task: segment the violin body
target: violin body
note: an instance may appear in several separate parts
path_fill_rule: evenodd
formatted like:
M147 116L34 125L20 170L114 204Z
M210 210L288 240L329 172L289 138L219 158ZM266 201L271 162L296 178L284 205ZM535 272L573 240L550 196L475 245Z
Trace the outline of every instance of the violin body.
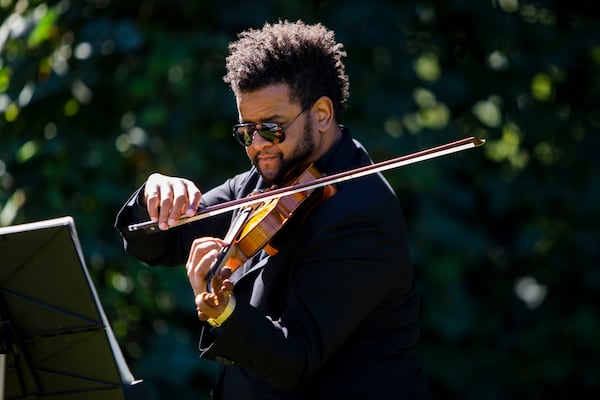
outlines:
M336 189L332 186L326 186L321 195L314 189L305 192L301 192L271 200L257 208L251 215L236 240L236 244L247 258L254 256L259 250L263 249L270 255L274 255L278 250L275 243L271 243L274 238L288 223L292 217L296 217L298 213L302 212L302 217L306 216L308 209L316 206L317 201L308 200L318 200L322 201L332 196ZM309 182L320 177L318 170L312 164L302 173L295 183L304 183Z
M280 241L284 239L284 233L294 224L301 223L311 210L323 201L335 194L336 190L331 184L325 186L283 196L241 210L236 220L232 225L226 237L233 237L229 245L223 248L207 275L207 284L210 291L210 281L223 267L227 267L234 271L250 258L263 249L270 256L277 254ZM311 164L307 169L303 171L293 184L301 184L308 183L321 177L320 172Z

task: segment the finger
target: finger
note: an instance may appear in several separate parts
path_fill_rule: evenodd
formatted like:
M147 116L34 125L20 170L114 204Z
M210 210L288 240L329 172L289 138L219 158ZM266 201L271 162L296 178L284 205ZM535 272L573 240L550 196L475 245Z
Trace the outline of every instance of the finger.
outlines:
M174 199L172 208L168 223L172 226L184 214L189 216L194 215L197 209L198 205L193 208L192 201L199 203L200 192L195 185L190 181L185 179L181 179L173 184L173 189ZM194 196L199 198L195 200Z
M219 254L219 249L211 249L203 256L198 264L198 274L204 277L207 275L210 269L215 262Z
M188 278L191 285L195 293L203 292L207 289L206 282L206 276L222 248L226 246L226 242L218 238L206 237L202 237L194 240L191 246L187 261L185 265ZM208 254L211 250L213 253L209 255Z
M167 221L171 212L173 201L173 190L171 184L164 184L160 186L160 192L161 196L160 203L160 210L158 220L159 229L164 230L168 229L168 225Z
M232 292L234 286L232 281L228 279L224 281L223 280L221 287L221 292L225 293L226 294L231 294L228 292Z
M200 300L196 304L199 309L205 312L216 311L214 310L218 305L218 297L211 293L207 292L204 292L195 298Z
M233 289L233 285L229 279L232 273L230 267L223 267L215 277L214 276L211 282L211 285L215 293L221 297L227 297L231 293Z
M199 275L205 276L210 266L216 258L219 252L217 249L213 248L205 249L200 246L196 246L190 254L186 267L188 274Z
M197 212L200 204L201 198L201 194L200 190L196 186L196 185L191 182L186 186L187 192L187 196L189 200L189 206L186 211L186 215L191 216L195 215Z
M206 276L210 268L214 263L219 253L217 249L213 248L209 250L203 249L202 246L197 246L190 255L189 261L186 265L187 275L195 294L206 290Z
M146 208L149 216L152 221L156 222L158 219L158 212L160 201L160 188L158 187L149 188L146 184L145 192L144 196L146 200Z
M227 267L223 267L225 268L222 268L219 275L222 280L225 280L231 277L232 272L231 268Z
M165 194L161 192L161 182L166 178L164 175L157 173L152 173L148 178L145 184L144 191L144 197L146 206L149 216L152 220L156 222L158 220L161 196Z
M204 293L196 296L195 297L195 301L198 318L203 321L207 321L210 317L203 309L207 308L206 307L204 303Z
M190 253L188 257L188 263L197 264L200 262L202 257L211 250L215 250L219 251L223 247L225 246L225 242L220 239L209 237L202 237L194 240L190 248Z
M233 283L229 278L231 275L231 269L227 267L223 267L215 277L211 281L211 287L214 294L218 296L221 301L223 301L233 293Z
M210 293L204 292L197 296L196 297L196 308L200 319L202 314L208 318L214 318L221 314L224 310L227 304L226 302L219 303L218 297Z
M229 280L225 280L222 284L219 291L219 296L221 300L221 302L226 302L225 299L229 298L233 293L233 283Z

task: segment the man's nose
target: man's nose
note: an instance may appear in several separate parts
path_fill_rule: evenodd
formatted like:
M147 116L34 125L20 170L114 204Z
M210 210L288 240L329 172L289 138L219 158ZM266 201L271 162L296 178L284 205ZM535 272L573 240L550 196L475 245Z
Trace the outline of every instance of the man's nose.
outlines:
M253 134L253 138L251 146L252 146L256 149L259 150L267 146L272 144L272 142L264 138L255 130Z

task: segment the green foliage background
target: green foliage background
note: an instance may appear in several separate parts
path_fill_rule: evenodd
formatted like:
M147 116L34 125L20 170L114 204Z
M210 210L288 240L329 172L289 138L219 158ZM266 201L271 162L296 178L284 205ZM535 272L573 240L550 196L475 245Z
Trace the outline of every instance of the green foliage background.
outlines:
M244 153L228 134L236 115L233 98L221 78L228 43L242 30L281 18L325 23L346 46L352 95L345 121L378 161L468 136L487 138L485 147L386 173L400 197L407 216L415 266L422 296L422 340L418 351L435 399L588 398L599 391L600 349L598 228L600 224L600 173L596 154L600 140L600 22L592 1L477 0L417 1L249 1L79 0L53 2L0 0L0 226L71 215L75 218L89 267L106 311L134 374L146 381L157 399L206 398L216 365L197 358L198 329L191 293L182 269L151 269L126 256L112 224L115 214L132 191L153 171L190 177L206 189L248 166Z

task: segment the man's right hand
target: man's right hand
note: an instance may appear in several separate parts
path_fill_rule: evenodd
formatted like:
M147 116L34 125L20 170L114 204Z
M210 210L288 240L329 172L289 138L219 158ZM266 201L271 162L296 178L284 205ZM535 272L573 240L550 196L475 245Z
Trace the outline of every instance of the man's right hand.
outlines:
M187 179L163 175L158 173L154 173L148 177L145 186L144 195L144 199L150 219L158 224L159 229L166 230L170 226L174 224L184 215L188 217L195 215L198 209L201 198L201 192L193 182Z

